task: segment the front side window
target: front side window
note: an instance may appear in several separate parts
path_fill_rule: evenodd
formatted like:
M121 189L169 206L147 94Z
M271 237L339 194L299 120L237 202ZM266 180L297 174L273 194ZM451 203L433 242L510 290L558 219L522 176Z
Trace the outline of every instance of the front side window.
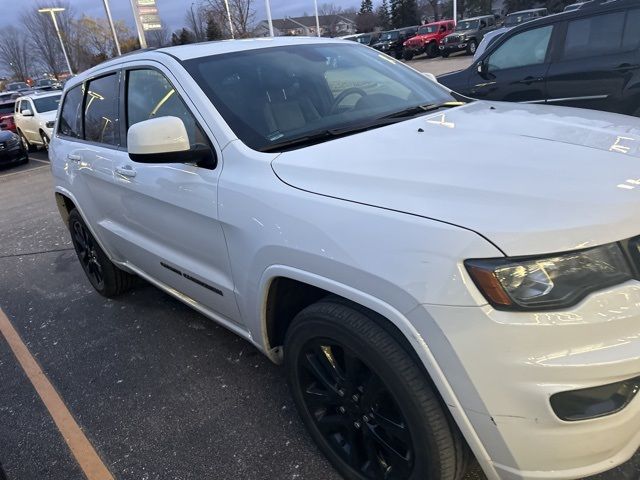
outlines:
M119 74L111 74L106 76L95 79L88 82L84 110L84 127L86 140L103 144L117 146L119 145L119 130L117 121L118 115L118 106Z
M480 22L477 20L473 21L463 21L459 22L456 26L455 31L477 30L479 29Z
M553 26L549 25L520 33L510 38L491 55L488 60L489 71L495 71L521 67L545 63L548 48L553 30Z
M450 92L411 69L373 50L356 45L355 44L296 45L266 48L192 59L184 62L187 69L235 133L245 144L257 150L270 150L275 145L326 132L352 130L356 127L411 108L426 105L439 105L456 100Z
M564 48L564 59L573 59L589 57L596 55L603 55L618 52L621 48L622 36L625 23L625 12L616 12L611 14L599 15L569 22L567 32ZM634 29L639 27L635 24Z
M32 110L32 108L29 101L27 100L22 100L20 104L20 113L23 113L28 110Z
M163 74L158 71L150 69L141 69L128 71L127 96L127 128L142 121L165 116L172 116L180 118L184 124L192 147L199 144L209 145L209 143L194 117L176 90Z
M82 114L83 86L79 85L69 90L65 96L60 115L58 134L80 139L83 138L82 129Z
M59 105L61 96L57 95L58 96L52 96L41 98L34 99L34 106L37 113L43 113L57 110Z

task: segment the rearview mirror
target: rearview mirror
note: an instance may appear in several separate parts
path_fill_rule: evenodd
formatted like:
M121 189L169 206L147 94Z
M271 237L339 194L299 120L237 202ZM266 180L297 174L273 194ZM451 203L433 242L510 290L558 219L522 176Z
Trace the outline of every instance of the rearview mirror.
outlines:
M33 116L33 112L29 109L26 109L21 112L21 114L24 116Z

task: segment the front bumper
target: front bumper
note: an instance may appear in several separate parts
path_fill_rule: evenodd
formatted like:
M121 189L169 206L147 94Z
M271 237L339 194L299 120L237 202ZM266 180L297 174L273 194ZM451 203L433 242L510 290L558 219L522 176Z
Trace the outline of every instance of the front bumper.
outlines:
M443 44L439 45L439 49L442 54L442 52L447 53L453 53L461 51L466 50L468 43L466 42L461 42L459 43L451 43Z
M555 393L603 385L635 377L640 374L640 282L631 281L622 285L595 293L570 310L539 313L497 311L490 307L459 307L426 305L419 308L435 322L425 321L418 312L412 322L423 325L421 335L425 338L488 454L492 464L503 480L576 479L607 471L629 460L640 445L640 399L637 395L630 404L618 413L595 419L573 422L562 421L553 412L549 399Z
M23 161L27 158L26 154L19 145L16 147L6 148L0 148L0 165L9 165L17 163Z

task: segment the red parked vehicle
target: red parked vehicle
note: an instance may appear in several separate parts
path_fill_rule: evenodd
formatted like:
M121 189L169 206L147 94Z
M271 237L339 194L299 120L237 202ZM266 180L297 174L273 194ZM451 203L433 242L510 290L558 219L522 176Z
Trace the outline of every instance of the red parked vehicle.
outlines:
M426 54L428 58L433 58L437 56L439 52L438 47L440 40L452 33L455 28L455 23L451 20L446 20L419 26L417 35L407 40L403 45L403 59L410 60L415 56L422 54Z
M16 134L16 127L13 116L15 105L15 101L10 101L12 102L0 103L0 130L9 130Z

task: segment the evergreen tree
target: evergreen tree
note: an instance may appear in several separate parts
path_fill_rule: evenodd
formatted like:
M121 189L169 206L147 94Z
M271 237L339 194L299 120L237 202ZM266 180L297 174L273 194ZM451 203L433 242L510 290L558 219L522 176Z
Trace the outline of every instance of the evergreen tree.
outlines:
M382 4L378 8L376 11L376 15L377 15L380 27L384 30L389 30L391 27L391 19L389 10L389 6L386 0L382 0Z
M223 38L223 34L222 30L218 24L214 19L213 16L209 16L206 27L206 38L210 41L215 40L219 40Z
M417 0L392 0L391 9L391 23L394 28L398 28L416 25L420 24L417 5Z
M371 0L362 0L361 5L359 12L361 14L369 13L373 13L373 1Z

